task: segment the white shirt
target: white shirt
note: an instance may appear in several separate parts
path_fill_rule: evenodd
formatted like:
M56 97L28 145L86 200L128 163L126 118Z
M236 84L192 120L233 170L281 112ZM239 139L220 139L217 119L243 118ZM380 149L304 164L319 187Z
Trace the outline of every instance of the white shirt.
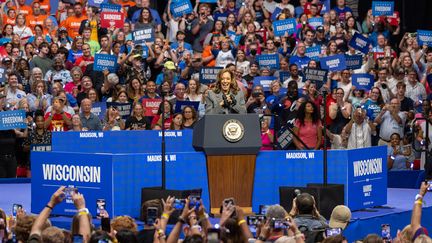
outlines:
M263 4L263 6L268 12L273 13L276 8L277 4L275 1L268 2L270 1L264 1Z
M6 102L9 103L13 103L17 104L20 100L26 97L26 93L23 91L17 88L14 93L10 88L7 88L6 93Z
M347 147L348 149L352 149L370 147L371 145L371 129L366 119L365 119L362 124L353 123L350 134L348 139L348 143Z
M13 28L13 33L18 35L20 38L21 39L29 38L29 37L33 36L33 34L30 28L26 26L21 27L15 26Z

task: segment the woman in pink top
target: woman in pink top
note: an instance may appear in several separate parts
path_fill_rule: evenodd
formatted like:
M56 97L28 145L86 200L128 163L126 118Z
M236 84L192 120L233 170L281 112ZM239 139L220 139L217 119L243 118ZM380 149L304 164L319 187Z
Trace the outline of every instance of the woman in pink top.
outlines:
M319 114L319 111L313 102L307 101L299 107L297 119L295 121L295 126L293 130L298 137L306 144L309 149L313 149L317 150L321 147L322 133L322 127ZM294 139L294 143L298 150L307 149L303 145L298 139Z
M269 128L270 120L270 118L268 117L263 117L263 119L261 123L261 134L262 146L260 150L273 150L274 134L274 130Z

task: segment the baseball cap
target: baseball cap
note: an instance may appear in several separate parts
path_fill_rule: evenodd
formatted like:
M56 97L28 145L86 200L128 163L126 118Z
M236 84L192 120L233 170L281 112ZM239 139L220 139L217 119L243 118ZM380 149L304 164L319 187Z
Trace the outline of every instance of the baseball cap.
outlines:
M333 210L330 217L329 226L332 228L340 228L345 229L351 218L351 212L349 208L343 205L337 205Z
M317 32L321 32L324 33L325 31L323 26L318 26L316 29Z
M59 34L61 32L67 32L67 29L64 27L60 27L58 30Z
M3 57L2 63L5 63L13 61L10 59L12 58L7 57L5 57L4 59Z
M174 62L170 61L166 61L168 62L165 62L164 67L165 68L169 70L175 70L176 68Z

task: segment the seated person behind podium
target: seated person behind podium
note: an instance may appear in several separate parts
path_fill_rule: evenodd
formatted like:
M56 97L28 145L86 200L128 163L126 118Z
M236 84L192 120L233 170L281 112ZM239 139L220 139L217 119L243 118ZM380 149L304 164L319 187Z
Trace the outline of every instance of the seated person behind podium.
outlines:
M239 88L233 74L228 69L223 69L218 74L215 86L211 91L210 89L206 98L206 114L242 114L246 113L245 102L243 92Z
M397 133L393 133L390 137L390 142L388 145L387 156L388 154L387 164L388 170L408 170L410 167L410 162L409 158L411 154L411 149L410 145L405 146L401 146L401 138L399 134Z

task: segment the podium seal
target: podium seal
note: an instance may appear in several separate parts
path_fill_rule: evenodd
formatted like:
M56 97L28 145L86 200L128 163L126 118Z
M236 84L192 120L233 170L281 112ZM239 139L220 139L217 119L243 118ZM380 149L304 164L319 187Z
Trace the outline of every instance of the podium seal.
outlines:
M224 123L222 131L224 138L229 142L230 142L234 143L239 141L243 138L244 134L244 128L243 124L239 121L235 119L230 119Z

